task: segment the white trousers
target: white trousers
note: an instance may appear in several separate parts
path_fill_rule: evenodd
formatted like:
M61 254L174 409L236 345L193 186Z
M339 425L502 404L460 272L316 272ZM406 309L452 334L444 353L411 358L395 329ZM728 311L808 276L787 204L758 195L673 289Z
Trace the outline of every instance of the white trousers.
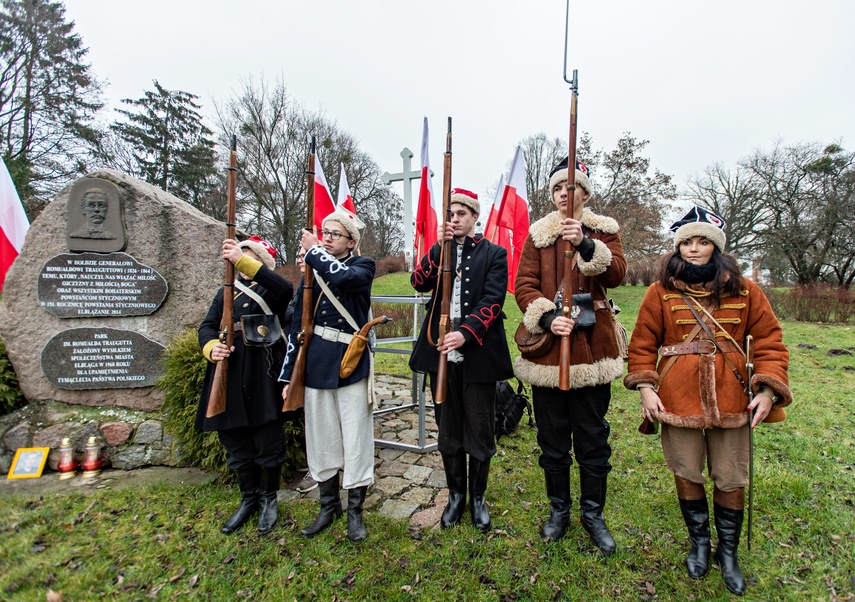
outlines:
M334 477L338 471L343 470L342 488L347 489L371 485L374 480L374 434L372 408L368 400L368 378L357 383L336 389L315 389L306 387L304 413L308 466L313 478L320 482Z

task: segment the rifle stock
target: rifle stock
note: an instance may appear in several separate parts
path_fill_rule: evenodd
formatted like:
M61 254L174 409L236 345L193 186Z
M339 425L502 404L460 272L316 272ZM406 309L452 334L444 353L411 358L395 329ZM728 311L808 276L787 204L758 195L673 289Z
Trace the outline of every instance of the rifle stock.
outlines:
M577 121L577 73L574 69L574 74L572 86L569 141L567 191L568 189L567 210L567 217L572 217L577 220L581 219L581 208L577 211L575 205L575 188ZM573 281L572 277L574 266L574 258L576 251L570 241L565 241L563 268L562 314L566 319L570 317L573 290ZM571 336L562 336L560 343L559 370L559 389L565 391L570 390L571 340Z
M747 528L747 547L750 552L752 543L754 496L755 489L754 474L754 434L753 423L755 411L749 411L749 427L748 431L749 441L749 482L747 506L748 513ZM753 390L751 386L754 373L754 361L755 349L754 340L752 335L747 335L745 342L746 362L749 404L753 402L754 398Z
M313 277L314 273L308 265L304 263L303 272L301 330L297 336L298 351L288 388L288 394L284 401L282 411L290 411L303 407L305 396L305 379L308 349L313 333ZM307 177L307 196L306 229L312 230L314 226L314 195L315 165L315 137L312 135L308 160Z
M234 266L229 260L225 260L225 268L223 296L223 312L220 330L220 342L224 344L231 350L234 337L234 283L235 275ZM228 378L228 359L217 362L208 401L206 412L207 419L225 412ZM226 239L235 239L236 217L236 136L233 134L231 141L228 175L227 200L227 226Z
M451 240L444 240L445 232L445 223L442 226L443 237L440 256L442 293L437 346L441 345L450 330L450 311L452 287L451 282ZM445 217L445 222L450 222L451 175L452 161L452 120L449 116L446 146L446 151L444 155L443 184L443 202L442 213ZM437 371L437 381L434 402L439 405L445 401L447 392L447 369L448 359L447 354L440 353Z

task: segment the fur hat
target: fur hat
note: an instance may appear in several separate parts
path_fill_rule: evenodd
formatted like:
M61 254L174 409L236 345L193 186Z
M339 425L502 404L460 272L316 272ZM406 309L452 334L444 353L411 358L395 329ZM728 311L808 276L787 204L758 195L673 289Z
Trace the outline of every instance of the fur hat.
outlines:
M253 235L248 239L240 242L238 245L241 249L247 249L255 253L263 264L270 269L274 269L275 265L275 259L277 252L269 243L257 235Z
M476 214L480 215L480 204L476 193L460 188L454 188L451 192L450 203L459 203L468 207Z
M358 243L361 239L362 232L364 231L365 225L363 221L359 219L356 215L342 206L338 206L335 211L326 216L323 221L323 226L329 221L334 221L341 224L347 231L352 238Z
M550 174L549 189L551 194L552 189L559 183L563 181L568 181L568 165L569 157L565 157L559 164L554 167ZM588 167L579 160L576 161L575 180L576 184L581 186L589 195L592 194L592 190L591 183L588 176Z
M708 239L717 247L720 252L724 252L726 244L726 236L723 229L726 225L725 221L717 215L701 207L694 206L685 216L670 226L670 231L675 232L674 244L677 249L681 243L695 236L700 236Z

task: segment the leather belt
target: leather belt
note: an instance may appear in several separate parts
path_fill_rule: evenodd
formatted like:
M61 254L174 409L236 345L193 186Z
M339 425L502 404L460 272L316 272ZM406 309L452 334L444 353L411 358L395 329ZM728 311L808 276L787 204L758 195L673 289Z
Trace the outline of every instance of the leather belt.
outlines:
M715 342L708 340L686 342L674 345L668 345L662 346L659 350L660 357L667 357L679 355L694 354L709 355L720 351L724 353L731 353L738 352L738 350L732 341L726 340Z
M233 327L233 331L235 332L239 332L242 331L242 323L240 322L236 322Z
M353 338L353 334L343 332L334 328L319 326L315 326L313 330L313 334L331 342L337 342L349 345Z
M594 303L595 310L600 309L609 309L609 305L607 301L601 300L595 300Z

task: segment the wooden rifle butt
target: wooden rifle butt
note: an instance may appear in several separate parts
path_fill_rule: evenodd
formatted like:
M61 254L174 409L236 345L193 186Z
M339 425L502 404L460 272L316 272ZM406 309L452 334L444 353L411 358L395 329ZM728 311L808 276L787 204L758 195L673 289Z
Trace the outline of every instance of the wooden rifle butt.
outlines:
M560 343L559 374L559 390L566 391L570 390L570 363L571 359L570 346L570 336L562 336Z
M224 412L226 403L228 372L228 359L217 362L209 396L206 412L206 418L211 418Z

